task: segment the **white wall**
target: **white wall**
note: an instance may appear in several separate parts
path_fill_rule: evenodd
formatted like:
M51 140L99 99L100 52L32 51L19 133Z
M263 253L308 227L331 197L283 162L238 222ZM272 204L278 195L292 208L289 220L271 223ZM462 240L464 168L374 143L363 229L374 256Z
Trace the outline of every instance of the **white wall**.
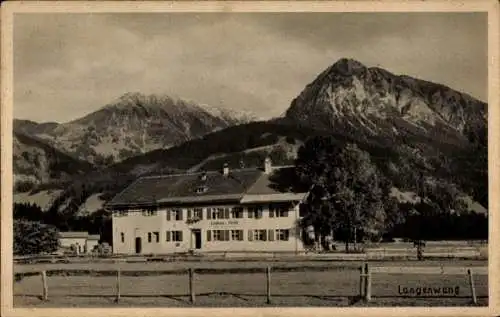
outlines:
M186 224L187 209L183 208L183 220L175 221L172 216L170 221L166 221L166 209L160 210L153 216L145 216L140 212L129 212L128 216L113 216L113 253L122 254L135 253L135 237L142 237L142 254L150 253L163 254L177 252L185 252L194 247L194 237L191 233L191 229L201 229L202 248L196 251L202 252L213 251L303 251L304 247L299 237L295 237L295 229L299 214L298 205L288 212L288 217L269 217L269 212L265 204L261 219L248 218L247 208L244 209L243 218L212 220L207 219L207 207L203 208L203 220L191 225ZM248 241L248 229L256 230L261 229L290 229L290 237L288 241L278 241L276 235L274 241ZM243 230L243 241L212 241L207 241L207 230ZM166 242L166 231L179 231L183 231L183 242ZM158 244L153 235L152 242L148 243L148 232L154 232L158 231L160 236ZM121 235L123 231L125 240L121 243ZM226 206L209 206L212 207L234 207L225 205Z
M98 240L86 240L86 249L87 253L89 253L93 250L94 246L99 245Z
M84 247L86 242L86 238L59 238L60 243L60 247L65 248L70 248L72 244L76 246L77 242L80 247L80 249L79 253L84 253Z

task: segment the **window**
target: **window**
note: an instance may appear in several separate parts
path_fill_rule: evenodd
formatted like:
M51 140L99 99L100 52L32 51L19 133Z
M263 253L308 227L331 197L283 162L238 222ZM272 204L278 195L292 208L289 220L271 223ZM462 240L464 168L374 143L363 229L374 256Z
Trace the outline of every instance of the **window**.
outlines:
M208 230L207 233L207 240L209 241L213 240L214 241L229 241L230 235L230 230Z
M243 241L243 230L231 230L231 240L236 241Z
M269 217L288 217L289 205L283 204L273 204L269 205Z
M182 231L167 231L166 234L166 241L169 242L182 242L183 238L183 236Z
M203 219L203 208L194 208L194 217L195 217L201 220Z
M253 218L258 219L262 218L262 214L263 208L262 206L251 206L253 207L248 207L248 218Z
M197 219L202 220L203 218L203 208L189 208L191 209L187 209L187 218L190 219L196 218Z
M287 241L289 240L290 230L288 229L278 229L277 228L276 233L277 240L282 241Z
M241 207L233 207L231 211L231 217L234 219L238 219L243 218L243 208Z
M123 232L120 233L121 241L123 244L125 241L125 236Z
M154 241L157 243L159 243L160 239L159 234L159 232L148 232L148 243L152 243L153 239L154 236ZM122 241L123 243L123 240Z
M209 189L205 186L199 186L201 187L197 187L195 191L198 194L200 194L205 192Z
M229 219L230 215L230 208L224 208L218 207L220 208L207 208L207 219Z
M248 240L251 241L267 241L267 230L265 229L259 229L255 230L249 230L248 233Z
M156 216L157 214L157 210L149 209L145 210L142 210L142 215L145 216Z
M166 211L167 213L166 215L167 221L171 221L172 220L178 221L182 220L182 209L172 209Z

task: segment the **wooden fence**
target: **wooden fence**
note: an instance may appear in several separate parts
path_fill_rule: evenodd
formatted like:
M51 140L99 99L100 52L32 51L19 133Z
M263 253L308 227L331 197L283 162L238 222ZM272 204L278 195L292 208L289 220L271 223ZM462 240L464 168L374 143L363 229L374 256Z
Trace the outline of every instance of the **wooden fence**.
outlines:
M359 286L358 299L369 303L372 299L373 276L377 274L394 274L427 275L431 274L440 275L455 275L467 277L471 293L470 298L472 304L477 305L477 294L475 286L474 275L487 275L488 271L487 267L455 267L451 266L447 267L434 266L428 267L397 267L399 266L371 267L367 262L359 267ZM177 275L183 275L187 273L188 280L189 300L193 305L196 301L196 274L228 274L247 273L260 274L264 273L266 277L266 285L262 287L262 296L265 296L267 304L272 304L272 295L271 282L272 272L288 272L293 271L297 272L301 268L279 267L251 268L219 269L214 268L198 269L192 268L172 271L148 272L153 274L162 275L170 274ZM121 285L121 281L123 274L130 276L144 276L146 272L132 271L123 271L118 267L115 271L111 270L106 271L92 270L85 271L55 270L36 272L16 273L17 280L21 280L23 276L41 275L42 293L40 297L43 301L47 301L49 297L49 290L47 281L48 276L57 275L86 275L116 276L115 298L115 302L119 302L122 297L127 296L122 294ZM331 267L316 268L322 271L326 271L335 269ZM277 296L284 296L286 295L273 294Z

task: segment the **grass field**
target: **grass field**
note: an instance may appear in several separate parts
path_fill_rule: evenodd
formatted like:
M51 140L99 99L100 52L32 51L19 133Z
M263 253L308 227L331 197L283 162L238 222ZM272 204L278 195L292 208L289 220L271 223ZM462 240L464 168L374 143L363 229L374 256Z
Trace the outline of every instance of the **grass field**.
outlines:
M372 278L372 293L373 301L367 304L358 301L359 289L359 262L273 262L272 266L289 267L306 267L313 268L330 267L328 271L315 270L295 272L273 271L271 275L272 305L283 306L415 306L470 305L470 288L466 275L416 274L397 274L375 273ZM160 262L158 263L127 263L59 264L15 265L15 272L23 272L59 269L73 269L114 270L118 265L123 272L120 282L121 298L119 303L113 303L116 292L116 276L48 276L48 285L49 301L42 302L39 297L42 293L42 284L40 276L27 276L14 284L14 305L34 307L132 307L159 306L170 307L188 307L194 305L189 302L188 274L176 275L132 276L125 274L127 270L155 271L194 268L261 268L269 264L260 262L218 262L204 263ZM196 274L195 280L196 306L232 306L249 307L266 306L266 275L260 272L255 273L207 274ZM434 298L403 297L398 293L399 287L458 287L460 293L456 296L445 296ZM397 262L386 262L370 263L371 266L454 266L467 267L488 265L483 261L443 261ZM487 306L488 280L487 275L475 275L476 294L479 298L479 304Z

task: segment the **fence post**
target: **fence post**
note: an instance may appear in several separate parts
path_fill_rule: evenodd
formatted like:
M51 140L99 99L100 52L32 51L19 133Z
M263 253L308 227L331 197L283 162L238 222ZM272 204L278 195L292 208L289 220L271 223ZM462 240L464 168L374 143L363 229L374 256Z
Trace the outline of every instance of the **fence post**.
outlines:
M116 296L115 302L119 302L121 295L120 285L121 273L120 267L118 267L117 270L116 291L117 291Z
M194 270L195 269L191 268L189 270L189 281L190 299L191 303L195 303L195 297L194 280Z
M48 289L47 280L46 271L44 270L45 271L41 271L42 282L43 286L42 300L45 301L49 300L48 299Z
M369 302L371 299L371 274L370 269L367 263L365 265L365 292L364 294L366 302Z
M472 300L474 305L477 305L477 300L475 287L474 282L472 269L468 269L467 272L468 274L471 291Z
M267 296L267 304L271 304L271 268L269 265L266 270L267 284L266 292Z
M364 269L364 265L363 263L359 269L360 271L359 289L359 298L363 298L364 292L363 293L364 284L365 274Z

